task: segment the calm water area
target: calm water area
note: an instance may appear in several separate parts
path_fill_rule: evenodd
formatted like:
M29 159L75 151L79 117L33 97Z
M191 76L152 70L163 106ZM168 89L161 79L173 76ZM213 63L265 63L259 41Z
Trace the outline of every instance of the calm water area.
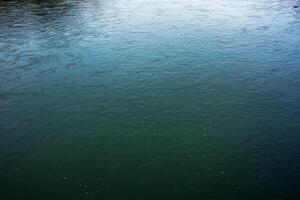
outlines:
M226 200L296 200L300 197L300 2L296 0L46 0L27 0L5 1L0 2L0 200L68 200L86 199L123 200Z

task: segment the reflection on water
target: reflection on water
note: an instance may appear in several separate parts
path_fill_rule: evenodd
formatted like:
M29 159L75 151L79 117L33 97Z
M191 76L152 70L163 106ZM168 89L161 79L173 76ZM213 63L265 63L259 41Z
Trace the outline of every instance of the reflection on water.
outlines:
M300 11L296 0L186 0L108 0L74 1L59 0L47 1L0 1L0 193L6 199L198 199L297 199L300 176L300 117L300 55Z

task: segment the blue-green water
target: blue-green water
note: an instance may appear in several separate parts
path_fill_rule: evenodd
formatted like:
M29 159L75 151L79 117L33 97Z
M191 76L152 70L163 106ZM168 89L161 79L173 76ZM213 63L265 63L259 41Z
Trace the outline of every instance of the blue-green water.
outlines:
M32 200L65 199L97 199L138 200L171 199L244 200L251 199L294 200L299 198L300 170L300 10L300 3L295 0L80 0L66 0L40 1L0 1L0 200L28 199Z

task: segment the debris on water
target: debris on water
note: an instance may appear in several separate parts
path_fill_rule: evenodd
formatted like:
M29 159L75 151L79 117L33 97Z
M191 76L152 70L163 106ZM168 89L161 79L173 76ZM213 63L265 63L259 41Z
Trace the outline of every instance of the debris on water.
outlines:
M295 5L294 8L298 8L298 5Z
M18 171L20 169L17 168L13 168L10 170L14 171Z
M221 171L221 174L224 175L226 173L223 171Z
M87 188L88 186L83 184L79 184L79 186L83 188Z
M66 178L68 177L63 177L64 180L68 179Z

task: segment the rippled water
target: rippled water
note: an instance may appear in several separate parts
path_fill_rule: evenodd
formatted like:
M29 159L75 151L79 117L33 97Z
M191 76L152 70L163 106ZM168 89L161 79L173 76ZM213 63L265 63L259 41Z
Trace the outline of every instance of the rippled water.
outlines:
M0 1L0 199L141 199L217 199L295 199L299 198L300 170L300 10L298 0L95 0L75 1L58 0L48 1L29 0L25 1Z

